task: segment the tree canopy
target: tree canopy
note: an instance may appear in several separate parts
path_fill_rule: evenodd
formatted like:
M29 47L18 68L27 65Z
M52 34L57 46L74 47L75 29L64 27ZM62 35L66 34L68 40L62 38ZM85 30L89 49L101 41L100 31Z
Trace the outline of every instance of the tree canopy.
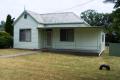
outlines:
M110 25L112 21L112 16L111 18L110 14L107 14L99 13L94 10L87 10L81 13L81 18L85 20L83 21L85 21L92 26L102 26L106 27Z
M13 27L14 17L12 20L11 15L7 15L5 26L5 31L11 35L12 37L13 35Z
M105 0L105 2L111 2L115 4L114 6L115 10L111 13L113 14L111 14L113 19L112 24L110 28L108 28L109 32L108 35L110 39L109 38L110 42L117 42L118 43L119 42L120 44L120 0ZM109 30L110 29L112 30Z

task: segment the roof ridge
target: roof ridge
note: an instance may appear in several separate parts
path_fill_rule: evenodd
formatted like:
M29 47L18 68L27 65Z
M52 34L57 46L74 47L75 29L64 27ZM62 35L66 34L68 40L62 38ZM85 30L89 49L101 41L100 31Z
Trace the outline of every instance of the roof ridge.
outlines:
M77 18L81 19L83 22L89 25L86 21L79 16L74 13L74 14L76 17Z
M43 13L39 15L43 15L52 14L59 14L70 13L74 13L72 12L55 12L53 13Z
M41 15L52 14L62 14L67 13L71 13L76 14L73 12L58 12L48 13L44 13L40 14L36 12L28 10L24 10L27 12L31 12L35 14Z
M29 12L40 15L39 13L33 11L27 10L24 11L26 12L30 13Z
M82 18L74 13L72 13L76 16L75 17L80 19L84 21Z
M36 20L40 23L38 20L39 19L37 19L33 16L32 15L32 14L40 16L42 21L41 23L44 23L44 19L43 18L39 13L28 10L25 10L25 12L26 12L30 15Z

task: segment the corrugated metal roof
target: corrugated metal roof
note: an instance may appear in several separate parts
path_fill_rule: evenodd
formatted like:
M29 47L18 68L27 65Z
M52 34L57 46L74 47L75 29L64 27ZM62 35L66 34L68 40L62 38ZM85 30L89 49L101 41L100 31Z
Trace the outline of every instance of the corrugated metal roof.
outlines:
M44 14L40 14L30 11L24 11L26 12L32 16L37 22L45 24L54 24L67 23L85 23L85 24L87 23L75 14L72 12L56 13L50 13Z
M31 15L36 21L40 23L44 23L43 18L42 19L41 15L31 11L24 11L27 13Z

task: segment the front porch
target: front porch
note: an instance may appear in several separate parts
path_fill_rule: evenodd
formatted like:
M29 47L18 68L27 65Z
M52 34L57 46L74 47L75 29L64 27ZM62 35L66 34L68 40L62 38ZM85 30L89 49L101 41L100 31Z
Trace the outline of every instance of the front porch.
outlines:
M74 28L64 29L64 30L68 31L66 30L71 30L67 32L63 31L60 30L63 30L63 28L52 28L50 29L38 29L39 31L39 45L41 50L44 51L53 51L57 52L55 51L64 52L69 52L82 53L86 53L97 54L98 56L98 53L101 53L101 46L102 46L101 42L100 38L101 40L101 33L98 32L98 29L93 29L95 28L91 29L87 28L82 29L84 28ZM65 34L66 36L66 37L64 36Z

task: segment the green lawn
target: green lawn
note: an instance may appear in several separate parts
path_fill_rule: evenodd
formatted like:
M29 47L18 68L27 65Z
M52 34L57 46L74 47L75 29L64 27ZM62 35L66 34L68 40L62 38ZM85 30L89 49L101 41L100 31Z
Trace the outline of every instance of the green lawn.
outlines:
M79 56L64 54L58 54L46 52L37 52L37 54L31 55L23 56L12 58L1 58L0 61L0 80L120 80L120 57L108 56L108 54L107 49L101 57L83 56ZM111 67L111 71L101 70L99 70L99 65L103 63L108 63ZM9 50L6 49L9 53L12 52L11 49L7 49ZM21 52L21 50L17 50L17 52ZM2 52L2 50L0 50L0 55ZM15 48L14 50L12 49L14 51L16 52ZM25 50L24 52L26 52Z

